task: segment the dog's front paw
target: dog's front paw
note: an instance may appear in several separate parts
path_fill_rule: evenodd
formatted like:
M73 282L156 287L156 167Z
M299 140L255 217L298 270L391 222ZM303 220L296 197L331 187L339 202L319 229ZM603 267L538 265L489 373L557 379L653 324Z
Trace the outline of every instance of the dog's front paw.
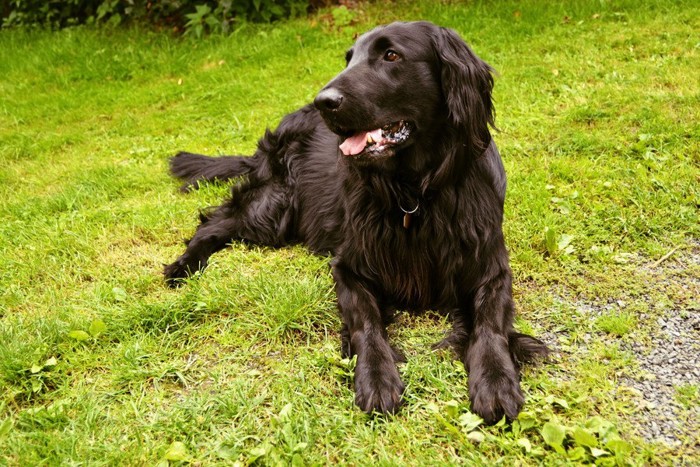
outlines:
M185 255L183 255L171 264L165 266L163 272L166 282L169 287L179 287L182 283L182 279L189 277L202 268L204 267L199 260L195 261Z
M524 399L517 376L499 370L486 374L470 374L469 378L470 382L469 388L472 411L482 417L486 424L490 425L499 421L504 415L510 420L516 419L524 403Z
M401 404L401 398L405 387L395 366L393 360L384 365L379 365L369 368L363 368L358 364L355 373L355 403L365 412L369 414L374 412L383 413L395 413Z

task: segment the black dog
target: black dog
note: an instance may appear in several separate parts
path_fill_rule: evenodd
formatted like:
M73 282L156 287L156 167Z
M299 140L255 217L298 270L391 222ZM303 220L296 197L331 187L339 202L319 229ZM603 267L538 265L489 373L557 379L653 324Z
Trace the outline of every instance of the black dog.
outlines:
M286 116L274 132L266 131L253 157L229 156L214 158L181 152L171 160L172 174L186 181L185 189L202 181L246 176L245 181L233 188L232 199L201 218L201 223L183 255L164 269L165 276L170 285L206 266L209 256L237 238L274 247L302 242L315 252L330 252L340 314L342 319L342 354L357 355L355 374L356 403L363 411L393 412L399 405L404 387L395 363L403 358L388 344L386 328L396 310L440 310L450 314L455 328L437 347L453 346L468 370L471 407L490 424L504 416L515 419L524 401L519 384L519 364L547 354L544 343L514 331L511 274L501 226L506 183L502 161L488 129L493 125L492 69L469 49L455 32L424 22L390 24L365 33L346 54L347 68L322 89L312 104Z

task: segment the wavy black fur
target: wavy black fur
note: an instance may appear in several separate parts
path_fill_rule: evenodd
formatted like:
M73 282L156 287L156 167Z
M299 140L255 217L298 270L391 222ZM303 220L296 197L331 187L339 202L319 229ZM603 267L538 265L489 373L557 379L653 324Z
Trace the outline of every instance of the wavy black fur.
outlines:
M170 285L206 266L209 256L237 239L273 246L303 243L315 252L330 252L340 314L343 320L342 347L345 355L358 355L355 376L356 402L364 411L393 412L399 407L404 387L394 362L403 358L389 345L386 329L396 309L417 311L436 308L452 315L453 332L437 346L454 348L468 369L471 408L489 423L516 417L524 401L519 382L519 365L548 353L541 341L515 331L510 269L501 226L506 183L502 161L489 132L494 120L491 93L493 85L492 69L476 56L455 32L424 22L393 24L375 29L360 37L348 54L348 66L321 91L314 103L286 116L274 132L267 131L253 157L227 156L214 158L181 152L171 160L171 172L191 186L202 181L246 176L232 191L232 198L205 216L182 256L164 270ZM383 157L341 155L338 147L343 138L359 130L368 131L400 120L411 122L413 130L409 142ZM403 226L404 211L417 207L408 228Z

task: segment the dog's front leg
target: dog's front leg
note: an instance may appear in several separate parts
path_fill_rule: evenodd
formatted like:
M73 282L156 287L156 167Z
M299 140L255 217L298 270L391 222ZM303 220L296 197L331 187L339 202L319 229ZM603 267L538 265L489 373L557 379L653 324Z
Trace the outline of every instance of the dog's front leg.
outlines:
M354 384L356 393L355 402L365 412L394 413L399 406L404 388L395 363L395 353L387 341L383 315L376 298L360 278L339 261L333 263L333 276L335 280L338 306L349 339L350 353L357 355Z
M497 269L490 279L477 288L473 295L473 328L470 333L465 351L464 362L469 374L469 390L472 410L483 418L487 424L493 424L505 416L511 420L516 418L524 402L519 382L519 370L510 352L508 336L511 331L514 311L511 284L511 274L507 265Z

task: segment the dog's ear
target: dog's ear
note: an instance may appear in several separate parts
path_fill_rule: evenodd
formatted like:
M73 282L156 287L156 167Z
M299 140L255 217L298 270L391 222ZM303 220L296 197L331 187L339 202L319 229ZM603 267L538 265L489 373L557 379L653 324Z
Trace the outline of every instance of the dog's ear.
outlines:
M439 61L442 92L448 109L450 121L462 136L468 138L467 146L477 157L489 146L491 139L489 126L494 126L494 113L491 96L493 87L493 69L472 51L455 31L440 27L434 36L434 47Z

